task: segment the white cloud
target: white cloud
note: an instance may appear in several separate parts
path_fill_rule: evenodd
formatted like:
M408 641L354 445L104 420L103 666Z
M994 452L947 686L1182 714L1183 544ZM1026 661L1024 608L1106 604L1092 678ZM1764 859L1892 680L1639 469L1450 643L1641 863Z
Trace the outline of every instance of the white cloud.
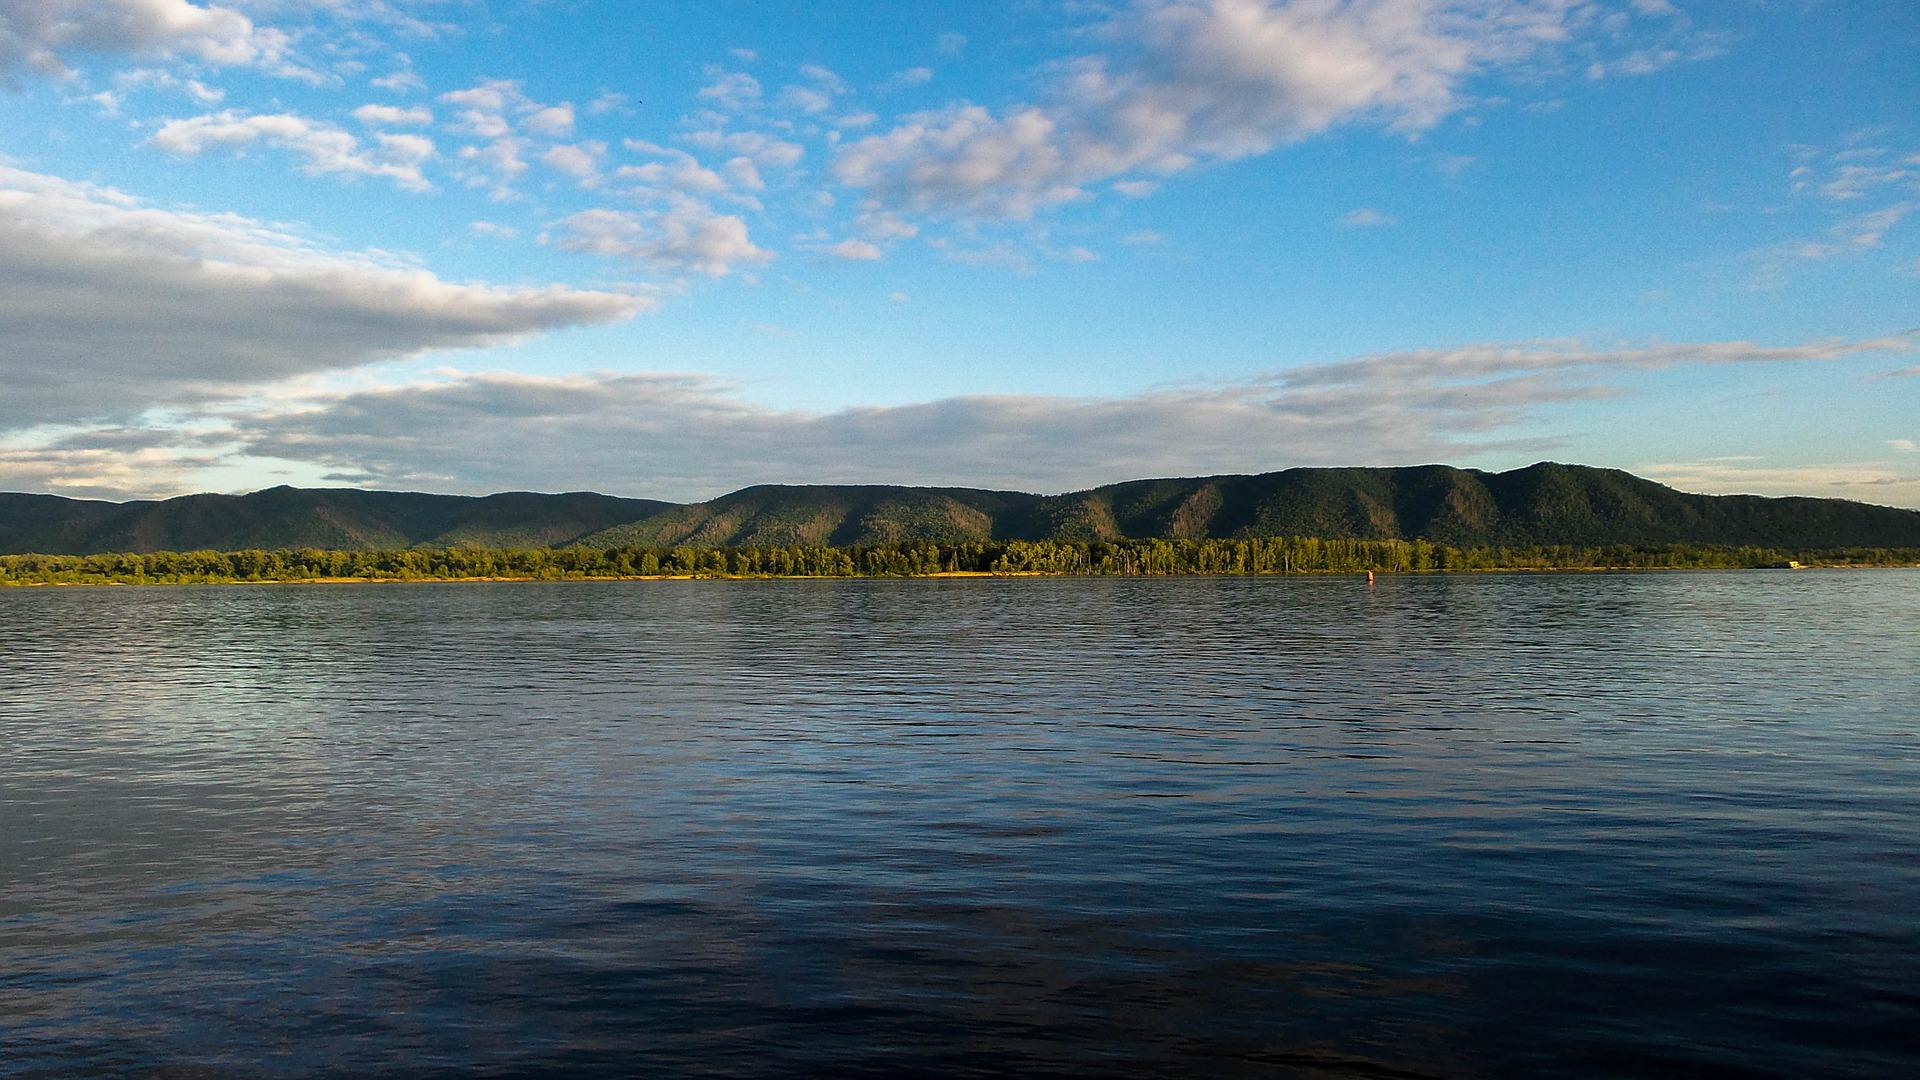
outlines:
M234 215L159 209L116 190L0 166L0 324L6 327L6 347L0 350L0 430L133 414L150 407L219 398L263 383L440 349L483 346L561 327L623 320L647 305L640 297L559 287L513 288L446 281L427 271L372 254L331 250L277 226Z
M878 246L870 242L854 238L850 238L829 246L823 250L841 259L856 261L872 261L882 259L883 252Z
M936 51L943 56L958 56L964 51L968 40L965 35L957 32L947 32L941 34L936 40Z
M1636 470L1646 477L1682 490L1710 494L1807 495L1813 494L1879 503L1912 505L1920 501L1920 476L1871 462L1849 462L1814 465L1750 465L1718 460L1648 464Z
M574 177L584 187L593 187L600 183L600 164L607 150L606 143L590 140L576 144L558 144L549 148L542 156L541 160L550 167Z
M1912 178L1916 175L1911 169L1893 166L1844 165L1835 170L1834 175L1821 186L1821 193L1829 199L1844 200L1864 197L1872 189Z
M283 62L291 44L285 32L256 26L246 15L230 6L193 4L183 0L8 0L0 5L0 81L10 80L23 70L45 75L65 76L71 60L84 54L120 54L161 59L184 57L214 66L267 66Z
M1796 164L1789 174L1791 190L1797 194L1814 194L1826 200L1841 202L1861 199L1890 187L1909 190L1920 190L1920 171L1912 167L1918 163L1915 155L1901 156L1885 146L1865 146L1846 142L1840 149L1805 146L1795 147Z
M1752 253L1758 264L1757 286L1761 288L1781 288L1786 282L1789 270L1794 264L1852 257L1882 247L1886 234L1920 207L1920 201L1907 201L1841 219L1830 226L1822 237L1790 240Z
M864 235L877 240L900 240L914 238L920 231L918 227L896 215L889 212L869 210L858 214L856 223Z
M525 129L536 134L557 137L566 136L572 132L575 122L575 115L573 107L569 102L537 109L524 117L521 122Z
M805 84L793 84L782 87L778 100L780 106L784 109L809 115L819 115L831 109L835 98L847 92L847 84L837 73L818 65L805 65L800 71L809 81Z
M424 107L405 108L376 104L367 104L354 109L352 115L363 124L370 126L424 126L432 123L434 118L431 110Z
M479 235L494 237L501 239L512 239L518 236L518 230L510 226L486 220L476 220L469 223L469 230Z
M573 214L560 222L558 237L549 241L561 249L625 258L656 269L700 273L716 278L740 268L761 265L772 259L772 254L752 244L745 221L737 216L718 214L702 206L688 203L649 213L594 209Z
M708 196L727 191L727 181L718 173L701 165L689 156L664 162L622 166L616 172L617 178L633 183L626 193L639 198L671 198L676 194L691 196Z
M723 166L727 179L733 187L746 191L756 191L765 189L765 184L753 160L748 157L740 156L729 159Z
M1794 346L1763 346L1743 341L1656 344L1612 349L1592 349L1572 340L1486 344L1450 349L1417 350L1364 357L1282 373L1289 385L1300 387L1322 385L1392 384L1399 381L1474 380L1522 374L1562 373L1584 369L1607 371L1656 370L1682 366L1830 361L1867 353L1911 351L1920 345L1913 337L1895 336L1875 339L1822 341Z
M625 184L619 193L637 200L705 204L708 200L723 199L757 209L760 203L749 193L765 187L752 160L741 156L731 159L718 171L707 167L687 152L640 140L628 139L624 144L628 150L662 159L639 165L622 165L614 175Z
M136 68L115 73L113 83L117 93L141 89L161 89L178 91L202 104L211 105L223 100L226 95L224 90L206 85L198 79L182 77L161 69L151 68Z
M1364 120L1411 133L1429 128L1462 105L1461 83L1490 67L1522 60L1565 35L1578 15L1558 0L1518 0L1497 4L1392 0L1347 5L1315 0L1147 0L1108 29L1121 55L1087 57L1066 65L1045 101L994 112L973 103L911 116L894 129L846 145L833 164L837 179L895 207L963 216L1025 219L1041 208L1081 197L1087 185L1142 172L1158 175L1254 155L1348 122Z
M514 198L513 185L527 168L525 155L535 151L535 139L543 141L568 135L573 129L576 114L570 102L551 105L529 98L519 80L483 79L466 88L440 94L439 101L455 109L449 127L482 141L460 149L458 159L479 166L479 171L469 169L460 177L471 186L490 186L495 199ZM536 152L541 161L580 180L585 187L596 183L599 169L594 146L604 152L604 143L585 142L576 144L556 143Z
M590 115L603 115L609 113L617 113L630 115L634 112L628 95L609 90L601 93L586 106Z
M469 88L441 93L438 100L457 109L454 124L456 129L485 138L497 137L511 131L511 126L505 115L510 108L518 106L524 110L533 104L526 99L517 80L482 80Z
M1341 215L1340 223L1348 227L1363 228L1389 226L1397 223L1397 218L1373 208L1358 208Z
M901 70L888 77L880 86L881 91L896 91L921 86L931 81L934 75L933 68L922 66Z
M1887 440L1889 446L1898 452L1909 453L1920 452L1920 447L1913 439L1897 438Z
M1886 233L1914 211L1920 203L1902 202L1848 219L1839 226L1838 232L1847 242L1856 247L1871 248L1880 246Z
M512 193L511 185L517 177L526 171L528 166L522 155L528 147L527 141L511 136L501 136L481 145L462 147L458 156L464 161L480 163L493 179L493 194L496 199L509 198ZM483 184L487 181L482 175L468 175L468 183Z
M711 67L708 71L709 83L697 92L697 96L702 100L711 102L722 108L736 111L748 108L758 103L763 92L760 82L752 76L743 72L727 72Z
M400 70L385 76L370 80L370 85L397 93L423 91L427 88L424 80L412 70Z
M790 85L782 88L779 99L781 106L787 109L811 115L815 115L826 112L832 105L832 96L825 91L815 87Z
M132 499L163 498L181 493L198 482L193 478L221 465L221 454L206 448L189 448L172 445L130 445L107 441L102 445L38 445L13 448L0 444L0 489L11 491L47 491L74 498ZM168 436L179 439L182 433L166 432Z
M617 492L698 499L752 483L962 483L1055 492L1148 475L1267 471L1291 466L1455 460L1494 448L1550 449L1551 443L1515 439L1506 433L1545 405L1614 395L1606 373L1689 363L1817 361L1871 348L1865 341L1770 349L1730 342L1608 350L1520 343L1373 356L1284 371L1244 383L1157 391L1128 397L977 396L823 412L778 410L752 404L721 383L697 375L666 373L544 376L498 373L452 376L444 382L340 395L308 411L246 419L240 432L256 454L309 461L393 487L421 475L448 478L461 490L560 489L589 474ZM1854 497L1887 490L1888 470L1856 470L1846 473L1807 473L1793 484L1863 484L1830 492ZM1702 485L1713 473L1659 466L1676 479Z
M798 163L804 155L804 148L799 144L755 131L728 132L719 130L694 131L685 136L687 142L705 149L720 150L747 157L759 165L774 167L789 167Z
M230 110L166 122L148 141L153 145L176 155L195 156L217 148L240 149L257 142L296 153L304 159L302 170L310 174L352 174L383 177L408 190L423 191L433 187L419 169L425 159L432 156L432 144L421 137L379 136L379 148L369 151L355 136L330 123L292 114L249 114Z

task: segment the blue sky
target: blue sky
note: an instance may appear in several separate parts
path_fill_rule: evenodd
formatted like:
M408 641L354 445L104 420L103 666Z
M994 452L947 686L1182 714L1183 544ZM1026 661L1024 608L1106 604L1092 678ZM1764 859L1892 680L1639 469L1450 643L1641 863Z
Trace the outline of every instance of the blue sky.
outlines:
M945 483L1055 491L1141 476L1436 461L1498 469L1546 458L1625 468L1690 490L1829 495L1920 507L1920 9L1911 4L1519 0L1188 0L1047 4L462 2L458 0L0 0L0 488L119 499L297 483L479 492L521 487L696 499L755 482Z

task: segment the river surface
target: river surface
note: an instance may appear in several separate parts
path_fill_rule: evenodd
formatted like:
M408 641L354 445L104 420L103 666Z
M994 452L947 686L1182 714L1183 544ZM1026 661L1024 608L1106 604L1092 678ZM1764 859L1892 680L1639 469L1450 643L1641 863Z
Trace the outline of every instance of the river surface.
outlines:
M1283 579L798 581L0 589L0 1077L588 1076L1920 1076L1920 572L1814 571Z

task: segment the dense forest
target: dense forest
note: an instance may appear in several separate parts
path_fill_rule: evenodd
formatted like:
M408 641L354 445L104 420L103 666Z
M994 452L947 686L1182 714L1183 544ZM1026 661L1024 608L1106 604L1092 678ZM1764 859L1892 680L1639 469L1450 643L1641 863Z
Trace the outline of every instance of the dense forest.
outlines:
M0 493L0 553L78 554L251 549L311 549L381 552L412 548L726 550L813 548L876 548L921 541L950 545L1051 541L1086 545L1148 539L1189 541L1311 536L1335 540L1422 540L1461 549L1636 545L1697 545L1785 549L1920 547L1920 511L1829 499L1687 494L1618 470L1543 463L1499 474L1437 465L1400 468L1302 468L1264 474L1132 481L1054 496L960 488L881 486L754 486L698 504L680 504L593 494L509 493L476 497L339 489L276 488L244 495L196 495L158 501L117 503Z
M1874 548L1791 551L1767 548L1690 545L1545 546L1460 548L1423 541L1287 538L1228 540L1021 541L946 543L915 541L879 545L724 548L542 548L355 551L311 549L0 556L0 584L142 584L346 580L575 579L651 577L910 577L952 574L1143 576L1441 572L1445 571L1694 568L1757 568L1797 563L1834 566L1920 565L1920 548Z

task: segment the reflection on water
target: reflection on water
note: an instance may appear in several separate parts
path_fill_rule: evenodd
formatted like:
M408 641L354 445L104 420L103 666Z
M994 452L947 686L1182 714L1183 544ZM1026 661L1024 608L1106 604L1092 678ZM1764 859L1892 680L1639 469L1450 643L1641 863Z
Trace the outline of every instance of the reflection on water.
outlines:
M721 582L0 590L0 1076L601 1073L607 1075L1146 1075L1915 1074L1920 1054L1920 572L1764 573L1307 579Z

